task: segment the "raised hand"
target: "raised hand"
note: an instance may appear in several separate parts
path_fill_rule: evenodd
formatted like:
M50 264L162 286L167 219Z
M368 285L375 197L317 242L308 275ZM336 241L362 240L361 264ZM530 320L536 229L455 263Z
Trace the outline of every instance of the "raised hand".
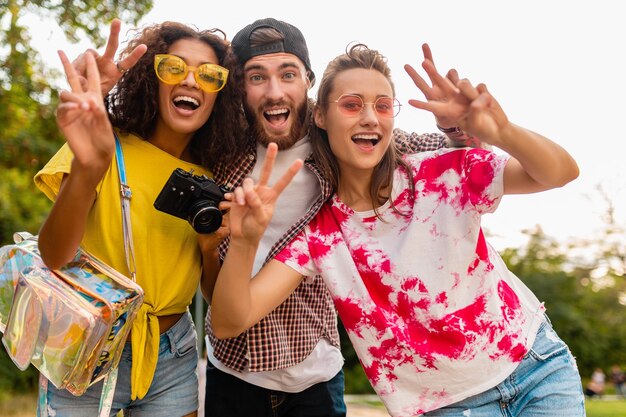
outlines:
M253 180L249 178L245 179L242 185L234 190L229 216L230 220L231 245L238 239L244 239L250 243L255 244L259 241L272 217L277 199L303 165L303 160L295 160L287 170L276 182L272 187L268 183L278 150L276 143L270 143L262 168L258 183L254 184Z
M78 75L81 85L86 89L86 56L90 55L94 57L100 75L101 91L104 96L112 89L119 80L125 71L134 66L145 53L147 49L146 45L142 44L134 48L131 53L116 62L115 57L119 44L119 35L122 22L118 19L113 19L110 29L110 33L103 56L93 49L88 49L77 57L72 63Z
M100 79L94 57L90 55L86 56L86 88L82 87L77 74L64 52L58 51L71 91L63 91L60 96L61 101L57 109L57 123L74 155L74 160L80 168L84 168L102 175L110 164L114 151L114 139L112 127L107 114L100 89Z
M432 87L421 77L413 67L407 64L404 68L415 84L424 95L427 101L412 99L408 103L417 108L429 111L434 115L439 125L443 127L453 127L457 126L468 134L478 137L482 141L496 145L502 129L508 126L508 119L498 103L488 91L483 83L475 87L466 79L460 79L456 70L452 69L447 73L445 77L439 74L432 60L432 56L428 45L424 44L423 48L425 58L422 65L432 83Z
M504 130L510 126L508 118L495 98L489 92L485 84L478 84L475 88L468 80L464 79L458 81L457 85L462 93L470 102L468 109L461 119L459 119L459 126L465 131L476 136L486 143L500 147L502 146L499 142L503 135Z
M429 85L417 72L414 68L407 64L404 68L412 79L414 83L420 90L428 101L434 101L443 103L452 101L458 92L458 89L450 78L456 76L458 78L455 69L449 70L445 77L439 74L435 66L431 50L428 44L424 43L422 47L424 58L422 65L430 79ZM456 126L455 121L446 114L435 114L438 125L445 128Z

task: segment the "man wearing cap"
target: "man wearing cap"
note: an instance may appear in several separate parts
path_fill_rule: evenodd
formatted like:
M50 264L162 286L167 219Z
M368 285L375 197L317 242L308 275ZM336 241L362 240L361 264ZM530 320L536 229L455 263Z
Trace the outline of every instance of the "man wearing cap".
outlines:
M205 415L234 417L269 416L345 416L343 362L340 350L336 315L332 301L321 277L304 281L284 303L257 324L236 338L220 340L212 334L210 309L205 321L208 355L206 382ZM305 40L300 30L290 24L271 18L258 20L239 31L232 40L232 47L240 65L233 75L233 81L242 83L245 91L244 106L250 130L245 140L245 157L235 166L216 166L213 170L217 182L232 188L239 185L247 175L258 181L260 165L270 142L278 143L279 150L273 172L280 173L297 158L305 159L305 165L282 194L270 225L259 246L252 275L277 254L314 216L332 192L330 184L322 178L311 158L311 147L307 133L312 119L312 103L307 94L315 81ZM418 135L395 130L395 139L405 151L432 150L444 146L445 136L440 134ZM220 248L222 258L228 246L228 238Z

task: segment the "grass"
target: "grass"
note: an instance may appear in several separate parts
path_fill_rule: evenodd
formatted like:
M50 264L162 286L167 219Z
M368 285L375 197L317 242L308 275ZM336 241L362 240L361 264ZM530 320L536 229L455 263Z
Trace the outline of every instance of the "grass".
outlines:
M587 417L626 417L626 400L589 400L589 398L586 402Z
M586 399L586 409L587 417L626 417L626 400L598 399ZM384 408L381 402L375 399L375 395L368 395L366 396L346 396L346 401L375 408Z

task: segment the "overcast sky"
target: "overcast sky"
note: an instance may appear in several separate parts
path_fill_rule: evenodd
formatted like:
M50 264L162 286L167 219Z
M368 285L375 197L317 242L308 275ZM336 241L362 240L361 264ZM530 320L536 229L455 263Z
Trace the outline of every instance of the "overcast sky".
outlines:
M565 147L579 163L581 174L577 180L560 189L527 196L505 196L498 210L484 217L484 227L492 236L490 240L496 248L518 247L526 241L520 230L540 225L547 234L561 241L590 237L601 229L600 218L606 206L595 188L600 185L608 191L617 209L617 217L621 225L626 226L626 181L624 157L626 150L626 85L626 26L623 21L626 14L620 1L536 0L519 1L489 0L458 1L362 0L306 1L254 1L244 0L225 2L155 0L153 10L141 21L140 26L166 20L175 20L202 28L219 27L231 38L240 29L258 18L275 17L300 27L308 43L313 69L320 78L328 61L345 50L347 43L357 41L379 50L388 57L399 98L404 105L395 125L408 131L425 132L435 131L434 119L431 115L408 106L408 98L423 98L402 68L406 62L418 68L421 62L421 43L430 43L438 69L443 71L453 67L476 84L484 81L514 123L543 134ZM90 44L73 45L66 42L53 22L31 19L33 43L50 66L60 68L55 51L62 48L73 58ZM124 22L121 36L124 40L130 25Z

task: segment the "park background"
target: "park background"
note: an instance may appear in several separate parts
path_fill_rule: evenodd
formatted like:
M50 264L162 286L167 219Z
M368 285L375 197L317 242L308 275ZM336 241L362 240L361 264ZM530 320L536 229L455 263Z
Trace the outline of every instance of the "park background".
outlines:
M51 204L36 190L31 179L63 142L53 119L60 89L67 88L56 51L61 48L72 58L88 47L97 46L101 52L112 17L122 18L122 41L132 34L129 30L165 20L174 20L204 28L219 27L231 38L242 27L258 18L275 17L299 26L308 42L314 72L320 79L326 64L356 40L381 51L388 57L400 100L404 105L395 125L408 131L435 132L433 116L409 107L408 98L422 98L402 68L405 63L420 67L422 42L430 43L439 70L454 68L475 83L485 82L513 122L546 135L568 149L580 164L581 176L564 188L534 195L505 197L495 214L485 216L483 224L488 238L514 272L544 301L555 328L572 349L584 379L598 366L607 370L612 364L626 365L626 322L623 315L626 302L626 211L624 161L626 146L625 110L626 38L623 6L612 0L497 1L493 0L459 1L361 1L266 2L145 1L0 0L0 245L11 243L13 232L24 230L36 233ZM12 393L32 391L36 385L36 371L19 372L0 347L0 402ZM372 392L346 338L342 346L346 360L346 389L349 394Z

